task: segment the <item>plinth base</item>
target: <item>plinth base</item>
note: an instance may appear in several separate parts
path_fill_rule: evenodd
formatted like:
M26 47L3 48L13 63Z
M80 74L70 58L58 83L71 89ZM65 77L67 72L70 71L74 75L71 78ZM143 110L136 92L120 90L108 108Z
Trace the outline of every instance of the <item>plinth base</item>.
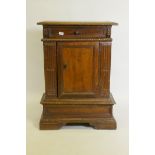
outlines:
M112 114L112 109L115 102L111 94L109 98L102 98L72 99L47 99L44 94L41 101L41 104L43 104L43 111L42 116L40 122L40 129L43 130L50 130L59 129L63 126L69 124L88 124L94 128L97 129L116 129L116 122Z

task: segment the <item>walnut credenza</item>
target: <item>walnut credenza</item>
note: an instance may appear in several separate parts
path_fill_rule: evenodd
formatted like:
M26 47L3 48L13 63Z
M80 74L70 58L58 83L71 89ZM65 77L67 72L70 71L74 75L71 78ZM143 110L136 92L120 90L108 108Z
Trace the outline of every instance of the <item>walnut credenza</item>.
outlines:
M111 36L111 29L112 25L117 25L117 23L109 22L50 22L47 21L36 23L43 26L43 33L44 61L45 88L45 92L42 97L41 102L43 106L43 110L42 115L40 122L40 129L58 129L67 124L78 123L84 124L88 124L93 127L97 129L116 129L116 122L113 116L112 109L115 102L110 91L110 78L111 56L111 45L112 41Z

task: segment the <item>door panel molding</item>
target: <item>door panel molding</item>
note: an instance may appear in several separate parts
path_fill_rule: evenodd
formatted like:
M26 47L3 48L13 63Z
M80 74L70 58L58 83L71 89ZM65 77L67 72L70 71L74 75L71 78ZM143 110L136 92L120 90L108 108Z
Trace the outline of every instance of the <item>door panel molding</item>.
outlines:
M97 42L58 42L57 47L58 57L58 95L60 98L73 97L94 97L98 96L99 92L99 63L98 65L99 55L98 51L99 49L99 43ZM64 70L64 65L65 63L65 67L69 67L67 69L65 68ZM82 79L85 75L86 79ZM92 67L91 67L87 65L91 65L92 63ZM80 64L82 66L77 66ZM74 80L74 75L76 76ZM76 69L72 68L75 67ZM66 61L68 62L63 62ZM81 77L81 82L80 80Z

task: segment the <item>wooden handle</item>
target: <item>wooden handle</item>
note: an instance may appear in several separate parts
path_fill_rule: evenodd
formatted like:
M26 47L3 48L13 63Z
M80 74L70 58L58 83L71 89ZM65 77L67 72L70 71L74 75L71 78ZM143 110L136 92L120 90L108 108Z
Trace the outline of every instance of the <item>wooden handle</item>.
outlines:
M67 68L67 64L64 64L63 67L65 70Z
M76 32L75 30L74 35L79 35L80 34L77 30Z

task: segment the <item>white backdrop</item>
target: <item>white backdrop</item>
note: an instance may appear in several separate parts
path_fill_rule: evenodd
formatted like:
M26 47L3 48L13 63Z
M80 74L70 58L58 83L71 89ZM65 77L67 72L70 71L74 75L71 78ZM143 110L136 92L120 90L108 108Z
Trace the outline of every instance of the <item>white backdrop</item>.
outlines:
M49 155L53 154L57 155L61 154L66 155L85 155L87 154L92 155L96 154L101 155L105 154L112 155L128 155L128 82L128 8L128 0L57 0L27 0L27 50L27 155L40 155L44 154ZM114 115L117 121L118 129L113 131L109 131L105 130L99 131L83 127L65 127L61 130L55 131L41 131L38 129L38 125L41 113L42 107L39 103L43 92L44 92L44 84L43 61L43 48L41 40L42 36L42 27L35 24L38 22L43 20L64 21L111 21L119 23L119 26L113 26L112 31L113 44L112 47L112 55L111 78L111 91L117 103L114 107Z

